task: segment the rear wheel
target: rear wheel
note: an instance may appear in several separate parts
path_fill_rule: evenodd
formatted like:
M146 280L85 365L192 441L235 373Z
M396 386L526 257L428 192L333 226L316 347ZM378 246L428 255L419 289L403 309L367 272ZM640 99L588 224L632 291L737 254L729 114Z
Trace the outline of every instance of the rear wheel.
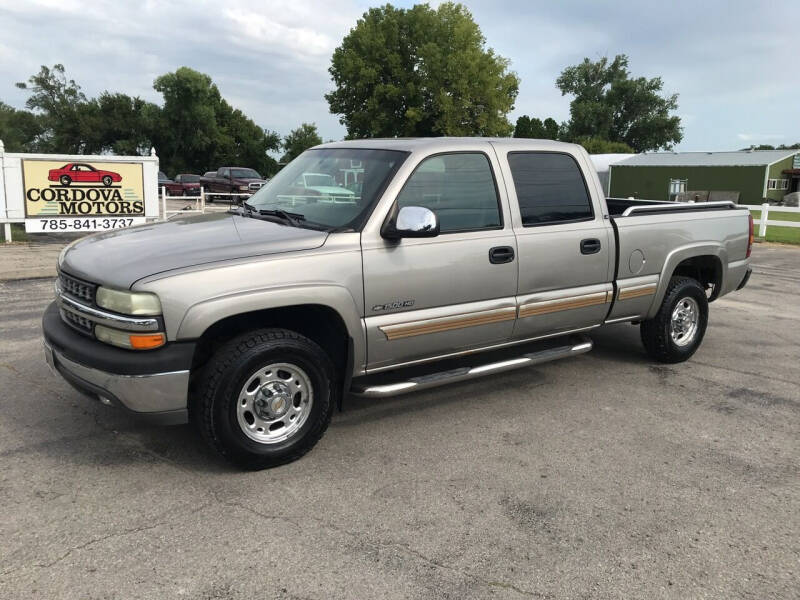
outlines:
M334 389L334 371L329 357L316 343L294 332L280 329L264 329L235 338L219 349L205 367L198 386L199 393L192 406L192 416L206 441L230 461L245 468L258 469L275 466L296 460L312 448L325 432L332 417Z
M693 355L701 343L707 326L708 314L708 302L705 291L700 283L693 279L685 277L672 277L666 291L661 307L654 318L643 322L640 329L641 339L646 350L651 357L661 362L674 363L685 361Z
M63 186L68 186L72 183L71 177L65 174L60 176L59 181Z

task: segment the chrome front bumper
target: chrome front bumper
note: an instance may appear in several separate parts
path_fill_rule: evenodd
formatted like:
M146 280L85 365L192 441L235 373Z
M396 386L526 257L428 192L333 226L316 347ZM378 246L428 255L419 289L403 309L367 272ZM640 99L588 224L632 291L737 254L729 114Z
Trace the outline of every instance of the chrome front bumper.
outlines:
M180 424L188 421L187 401L190 371L186 370L140 375L123 375L110 373L80 364L67 358L49 345L47 341L43 341L45 358L50 368L78 390L90 396L98 398L104 404L117 406L137 415L162 424Z

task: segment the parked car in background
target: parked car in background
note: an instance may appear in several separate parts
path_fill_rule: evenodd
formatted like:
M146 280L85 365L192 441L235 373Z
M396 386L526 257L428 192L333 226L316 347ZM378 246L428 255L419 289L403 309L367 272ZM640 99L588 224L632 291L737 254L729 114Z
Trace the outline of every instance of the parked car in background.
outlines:
M184 173L176 175L174 182L181 185L182 195L187 196L199 196L201 186L200 182L201 176L196 174L188 174Z
M106 187L111 186L113 182L121 182L121 176L116 172L98 169L88 164L80 163L69 163L57 169L51 169L48 174L48 181L57 181L64 186L69 186L72 182L81 183L101 183Z
M183 195L183 190L181 184L177 183L171 179L163 172L159 170L158 175L158 193L160 197L164 188L166 188L168 196L178 196Z
M253 194L268 182L258 172L252 169L243 167L220 167L212 176L207 174L200 178L200 184L204 187L206 192L226 194ZM240 201L246 196L230 196ZM215 197L211 196L207 201L213 201Z

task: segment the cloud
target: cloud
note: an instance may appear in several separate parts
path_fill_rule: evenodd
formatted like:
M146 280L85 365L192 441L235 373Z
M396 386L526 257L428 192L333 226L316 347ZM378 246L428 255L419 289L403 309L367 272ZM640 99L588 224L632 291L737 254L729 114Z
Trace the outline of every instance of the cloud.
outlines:
M763 141L778 140L782 140L786 139L786 136L782 134L758 134L742 133L738 133L737 136L739 140L746 141Z
M323 94L332 87L328 71L331 53L367 8L384 2L361 0L226 0L141 0L133 3L114 0L0 0L0 100L21 108L27 96L13 84L25 80L43 64L61 63L90 97L110 89L161 102L151 85L156 77L184 65L211 75L225 97L263 127L285 134L305 120L318 123L323 139L340 139L345 133L336 116L330 114ZM679 150L739 148L745 134L757 139L800 139L800 119L795 118L800 81L787 70L796 51L795 28L800 9L794 0L782 0L771 5L770 13L782 18L767 19L760 3L741 0L673 1L639 0L599 3L593 0L554 2L464 0L480 25L489 46L511 61L522 81L513 117L523 114L567 120L570 98L562 96L553 83L562 69L583 59L627 53L634 76L663 77L665 93L677 92L686 135ZM784 137L770 138L746 132L760 131ZM394 3L409 7L409 0Z

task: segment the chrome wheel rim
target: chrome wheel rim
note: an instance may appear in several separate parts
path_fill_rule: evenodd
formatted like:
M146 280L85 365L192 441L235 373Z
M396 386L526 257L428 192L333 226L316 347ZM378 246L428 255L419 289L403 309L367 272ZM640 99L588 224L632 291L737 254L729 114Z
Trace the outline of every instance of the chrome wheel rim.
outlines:
M296 365L288 363L273 363L259 369L248 378L242 387L237 399L237 421L244 434L253 441L264 444L275 444L291 438L303 425L309 416L313 402L313 390L310 378L305 371Z
M682 347L690 344L695 338L698 328L698 323L700 312L699 306L696 300L691 297L685 297L678 302L673 310L671 317L671 330L670 330L672 341L678 346Z

